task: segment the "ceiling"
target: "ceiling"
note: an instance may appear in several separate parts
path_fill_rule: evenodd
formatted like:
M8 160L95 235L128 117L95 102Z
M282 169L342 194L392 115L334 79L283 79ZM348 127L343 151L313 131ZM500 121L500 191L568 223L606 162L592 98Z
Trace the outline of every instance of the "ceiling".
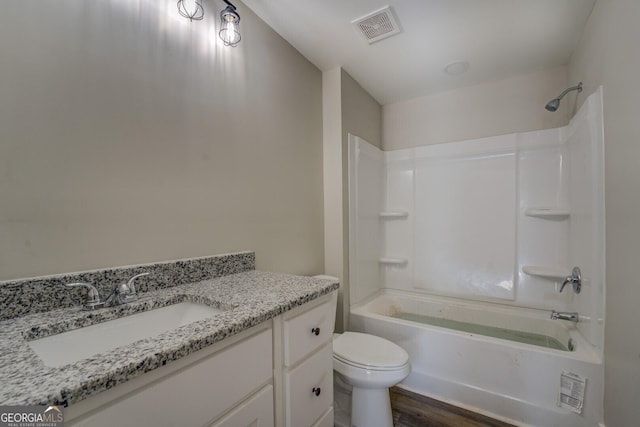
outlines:
M341 66L383 105L456 88L533 72L567 64L589 15L595 0L242 0L245 4L322 71ZM402 32L397 35L369 45L350 22L388 5L391 7ZM446 64L458 60L469 61L470 71L458 76L449 76L442 71Z

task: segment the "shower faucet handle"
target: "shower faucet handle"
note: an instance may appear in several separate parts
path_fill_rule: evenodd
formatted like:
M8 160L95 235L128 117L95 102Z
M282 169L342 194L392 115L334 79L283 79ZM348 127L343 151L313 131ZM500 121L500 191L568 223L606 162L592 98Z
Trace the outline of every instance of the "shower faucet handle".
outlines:
M573 289L576 294L580 294L582 282L581 271L577 266L573 268L571 275L566 277L562 285L561 284L560 292L562 292L564 288L567 284L571 284Z

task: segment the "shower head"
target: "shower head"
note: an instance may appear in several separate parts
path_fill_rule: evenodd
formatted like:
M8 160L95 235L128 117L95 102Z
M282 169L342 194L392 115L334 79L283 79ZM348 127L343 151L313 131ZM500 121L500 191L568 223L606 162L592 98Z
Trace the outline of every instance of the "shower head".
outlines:
M558 109L560 102L560 101L569 91L577 90L579 94L582 90L582 82L581 82L577 85L569 88L564 91L556 98L548 102L545 107L548 111L553 112L554 112Z
M547 103L545 107L548 111L553 112L554 112L558 109L560 102L560 98L555 98Z

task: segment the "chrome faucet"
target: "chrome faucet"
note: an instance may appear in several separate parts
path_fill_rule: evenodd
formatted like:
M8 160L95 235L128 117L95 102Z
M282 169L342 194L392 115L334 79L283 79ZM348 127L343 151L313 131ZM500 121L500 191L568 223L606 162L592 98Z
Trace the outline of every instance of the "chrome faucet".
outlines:
M135 275L129 279L127 283L123 283L117 286L112 293L107 299L111 299L113 297L116 305L128 303L137 300L138 296L134 282L137 278L151 274L146 272Z
M579 320L579 313L577 312L558 312L554 310L553 310L551 314L550 318L554 320L565 320L577 323Z
M101 301L99 293L97 289L92 285L88 283L80 282L74 283L66 284L66 286L73 287L86 287L88 290L87 296L85 300L83 305L83 309L88 310L94 310L103 307L106 301Z
M562 285L561 284L560 292L562 292L564 288L567 284L571 284L575 293L579 294L581 290L581 272L579 267L574 267L571 275L566 277Z

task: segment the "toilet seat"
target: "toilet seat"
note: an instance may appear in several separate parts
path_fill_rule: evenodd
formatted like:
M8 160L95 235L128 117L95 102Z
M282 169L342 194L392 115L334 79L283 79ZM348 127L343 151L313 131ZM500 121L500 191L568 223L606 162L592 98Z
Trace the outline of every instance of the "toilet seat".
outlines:
M333 350L334 358L353 367L370 370L381 371L388 371L402 369L409 363L409 357L406 351L394 343L385 339L373 335L353 332L346 332L334 338L333 343Z

